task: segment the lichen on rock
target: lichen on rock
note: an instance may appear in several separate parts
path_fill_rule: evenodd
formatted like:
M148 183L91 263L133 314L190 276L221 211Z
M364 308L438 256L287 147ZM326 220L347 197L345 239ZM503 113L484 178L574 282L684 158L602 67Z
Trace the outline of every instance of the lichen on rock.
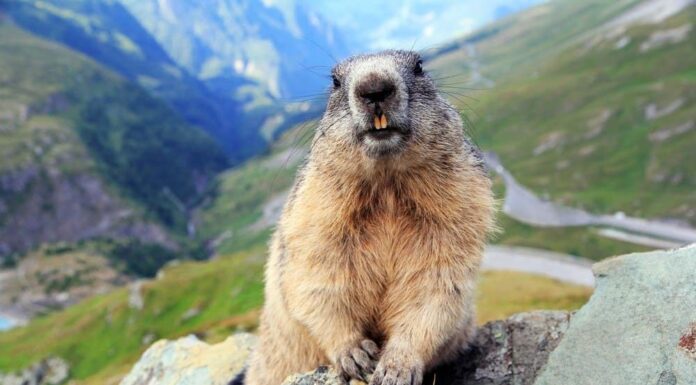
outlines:
M645 384L672 385L696 385L696 355L689 354L689 336L696 321L696 243L680 249L627 255L606 260L594 265L593 270L597 280L597 287L589 302L580 309L573 318L565 337L551 356L536 385L594 385L600 383L604 385Z
M190 336L174 341L158 341L146 351L127 377L122 380L121 385L227 385L229 381L242 371L246 360L256 341L256 337L250 334L240 333L227 338L224 342L213 345L209 345L199 340L194 336Z

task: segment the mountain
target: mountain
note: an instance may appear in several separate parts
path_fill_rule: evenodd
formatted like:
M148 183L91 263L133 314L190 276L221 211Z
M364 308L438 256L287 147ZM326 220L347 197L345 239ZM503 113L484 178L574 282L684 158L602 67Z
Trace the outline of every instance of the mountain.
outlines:
M63 44L87 56L136 83L164 101L190 124L202 127L221 143L233 159L239 160L249 155L244 149L251 148L257 150L263 147L263 141L257 133L243 130L237 122L241 115L240 106L231 99L217 97L201 82L177 65L122 4L108 0L58 0L54 1L30 0L17 0L5 4L6 12L18 26L37 35Z
M620 212L633 216L696 225L696 175L692 166L696 163L696 153L691 150L696 144L696 83L694 79L696 64L696 45L693 31L696 6L690 0L659 0L606 2L592 1L577 2L560 0L546 3L493 24L432 54L429 66L435 72L455 77L442 80L443 88L464 111L468 110L475 138L484 149L495 151L512 174L527 187L551 200L586 209L591 212L609 214Z
M205 85L217 98L233 101L242 111L236 116L238 129L244 136L237 139L243 146L234 148L234 159L245 158L257 154L289 127L320 114L330 68L340 59L348 56L350 49L343 41L341 33L318 14L295 0L268 1L258 0L233 1L227 0L212 0L203 7L194 0L119 0L156 40L177 64Z
M439 49L425 52L427 68L440 84L441 91L461 110L471 136L486 151L495 151L515 177L539 196L600 214L611 214L620 211L633 216L694 225L696 201L693 166L696 162L692 148L696 143L694 126L694 40L691 24L695 9L686 2L657 1L585 2L563 0L548 2L503 19ZM315 122L308 122L286 133L272 148L271 153L222 174L214 196L198 211L199 235L210 240L211 247L224 254L266 242L301 159L306 154ZM527 225L501 214L500 224L504 231L494 242L550 249L594 259L641 250L645 247L603 237L598 229L585 227L541 228ZM496 178L496 193L502 198L506 188Z
M311 102L324 90L325 78L334 56L345 56L347 51L336 30L318 16L291 1L268 3L257 1L240 2L223 0L208 3L203 8L196 1L66 0L18 0L5 4L6 12L21 27L35 34L61 43L89 57L138 84L166 102L189 123L203 128L220 143L234 162L239 162L262 151L277 134L292 123L317 114L317 106Z
M318 14L307 9L294 0L269 1L255 0L234 1L224 0L214 0L206 2L205 7L195 0L118 0L124 4L179 65L204 82L215 92L247 101L256 93L264 92L255 103L269 103L278 98L301 98L323 91L326 87L326 77L313 74L318 73L328 76L328 67L334 64L336 59L347 56L348 51L338 31ZM261 85L262 89L254 89L252 82ZM240 79L246 79L246 86Z
M153 243L168 249L154 251L144 258L158 266L172 258L172 250L188 253L189 240L183 237L196 231L188 216L217 171L259 152L287 126L316 114L318 105L311 100L285 103L280 98L316 91L325 84L305 80L307 71L299 62L329 63L329 56L317 55L311 41L335 51L343 48L335 32L325 21L292 2L270 4L221 1L214 7L197 8L194 2L172 4L102 0L21 0L0 2L0 15L2 22L0 127L4 133L0 141L0 254L3 264L14 265L24 253L42 244L66 243L71 245L93 239L122 239L128 244L101 246L98 254L117 255L126 260L128 273L153 275L151 267L130 263ZM163 18L163 24L150 25L149 11ZM172 43L191 44L193 51L179 50ZM278 60L252 62L272 56ZM244 71L237 71L239 61L244 63ZM200 33L201 25L211 29ZM210 40L208 32L219 38Z
M0 156L0 255L5 256L25 251L43 243L72 242L97 238L125 239L177 249L177 234L186 234L189 207L194 204L216 173L227 166L228 160L219 145L205 132L184 122L163 102L150 96L145 90L70 49L28 34L5 19L0 21Z

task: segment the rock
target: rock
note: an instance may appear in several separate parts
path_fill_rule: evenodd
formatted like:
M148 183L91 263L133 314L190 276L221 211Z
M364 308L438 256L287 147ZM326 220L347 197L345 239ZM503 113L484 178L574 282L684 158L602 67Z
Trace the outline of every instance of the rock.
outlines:
M438 381L439 384L475 385L494 384L527 385L532 383L552 352L561 340L569 324L571 313L556 311L540 311L514 315L506 320L490 322L479 329L471 350L457 362L440 370L439 379L449 381Z
M143 309L144 305L144 300L142 290L143 285L144 281L140 280L132 283L129 288L129 297L128 302L129 308L134 309L139 311Z
M684 134L690 131L696 127L696 122L693 120L689 120L684 123L673 127L661 129L650 134L648 139L652 142L661 142L670 139L671 137Z
M296 374L289 377L284 381L283 385L345 385L338 377L337 373L331 368L323 366L312 372L304 374ZM355 385L360 384L360 382L352 381L350 385Z
M43 360L35 364L19 373L6 375L0 374L0 385L57 385L61 384L67 380L69 375L69 366L62 358L52 357Z
M190 336L173 341L162 340L151 346L144 354L128 375L122 381L120 385L225 385L243 370L245 362L257 338L251 334L241 333L229 337L223 342L212 346L198 340L195 336Z
M692 28L692 24L688 23L678 27L666 30L659 30L652 33L649 38L640 45L640 51L645 52L658 47L668 44L675 44L680 42L687 38Z
M550 353L556 347L568 326L570 313L558 311L538 311L514 315L505 320L490 322L479 328L471 349L454 363L437 370L426 377L423 384L454 385L525 385L532 384L538 373L545 363ZM310 373L292 376L285 381L283 385L336 385L341 384L334 371L323 367Z
M685 101L683 98L679 98L664 106L660 107L656 104L652 103L646 106L644 110L645 119L650 120L654 120L670 114L681 108Z
M551 356L535 385L591 385L595 384L612 385L638 384L677 385L692 385L696 383L696 349L694 345L696 337L696 243L678 250L635 254L613 258L594 265L593 269L597 280L597 287L589 302L575 314L564 338Z

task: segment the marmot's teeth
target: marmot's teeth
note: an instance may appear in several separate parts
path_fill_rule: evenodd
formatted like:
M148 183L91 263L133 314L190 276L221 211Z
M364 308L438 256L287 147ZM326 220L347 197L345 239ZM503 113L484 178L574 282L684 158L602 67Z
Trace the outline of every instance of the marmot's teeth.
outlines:
M387 115L381 114L381 116L375 115L374 118L374 126L376 130L386 129L388 125L388 122L386 116Z
M375 129L381 129L381 121L379 117L375 116L374 119L374 123Z

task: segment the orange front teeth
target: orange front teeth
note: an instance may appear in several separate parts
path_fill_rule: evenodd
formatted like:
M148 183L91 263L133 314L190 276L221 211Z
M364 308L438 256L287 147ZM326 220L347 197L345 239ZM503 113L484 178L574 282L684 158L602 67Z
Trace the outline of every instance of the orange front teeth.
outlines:
M375 129L379 129L378 130L387 128L388 124L388 122L387 118L385 114L381 114L381 117L376 115L374 117L374 125Z

